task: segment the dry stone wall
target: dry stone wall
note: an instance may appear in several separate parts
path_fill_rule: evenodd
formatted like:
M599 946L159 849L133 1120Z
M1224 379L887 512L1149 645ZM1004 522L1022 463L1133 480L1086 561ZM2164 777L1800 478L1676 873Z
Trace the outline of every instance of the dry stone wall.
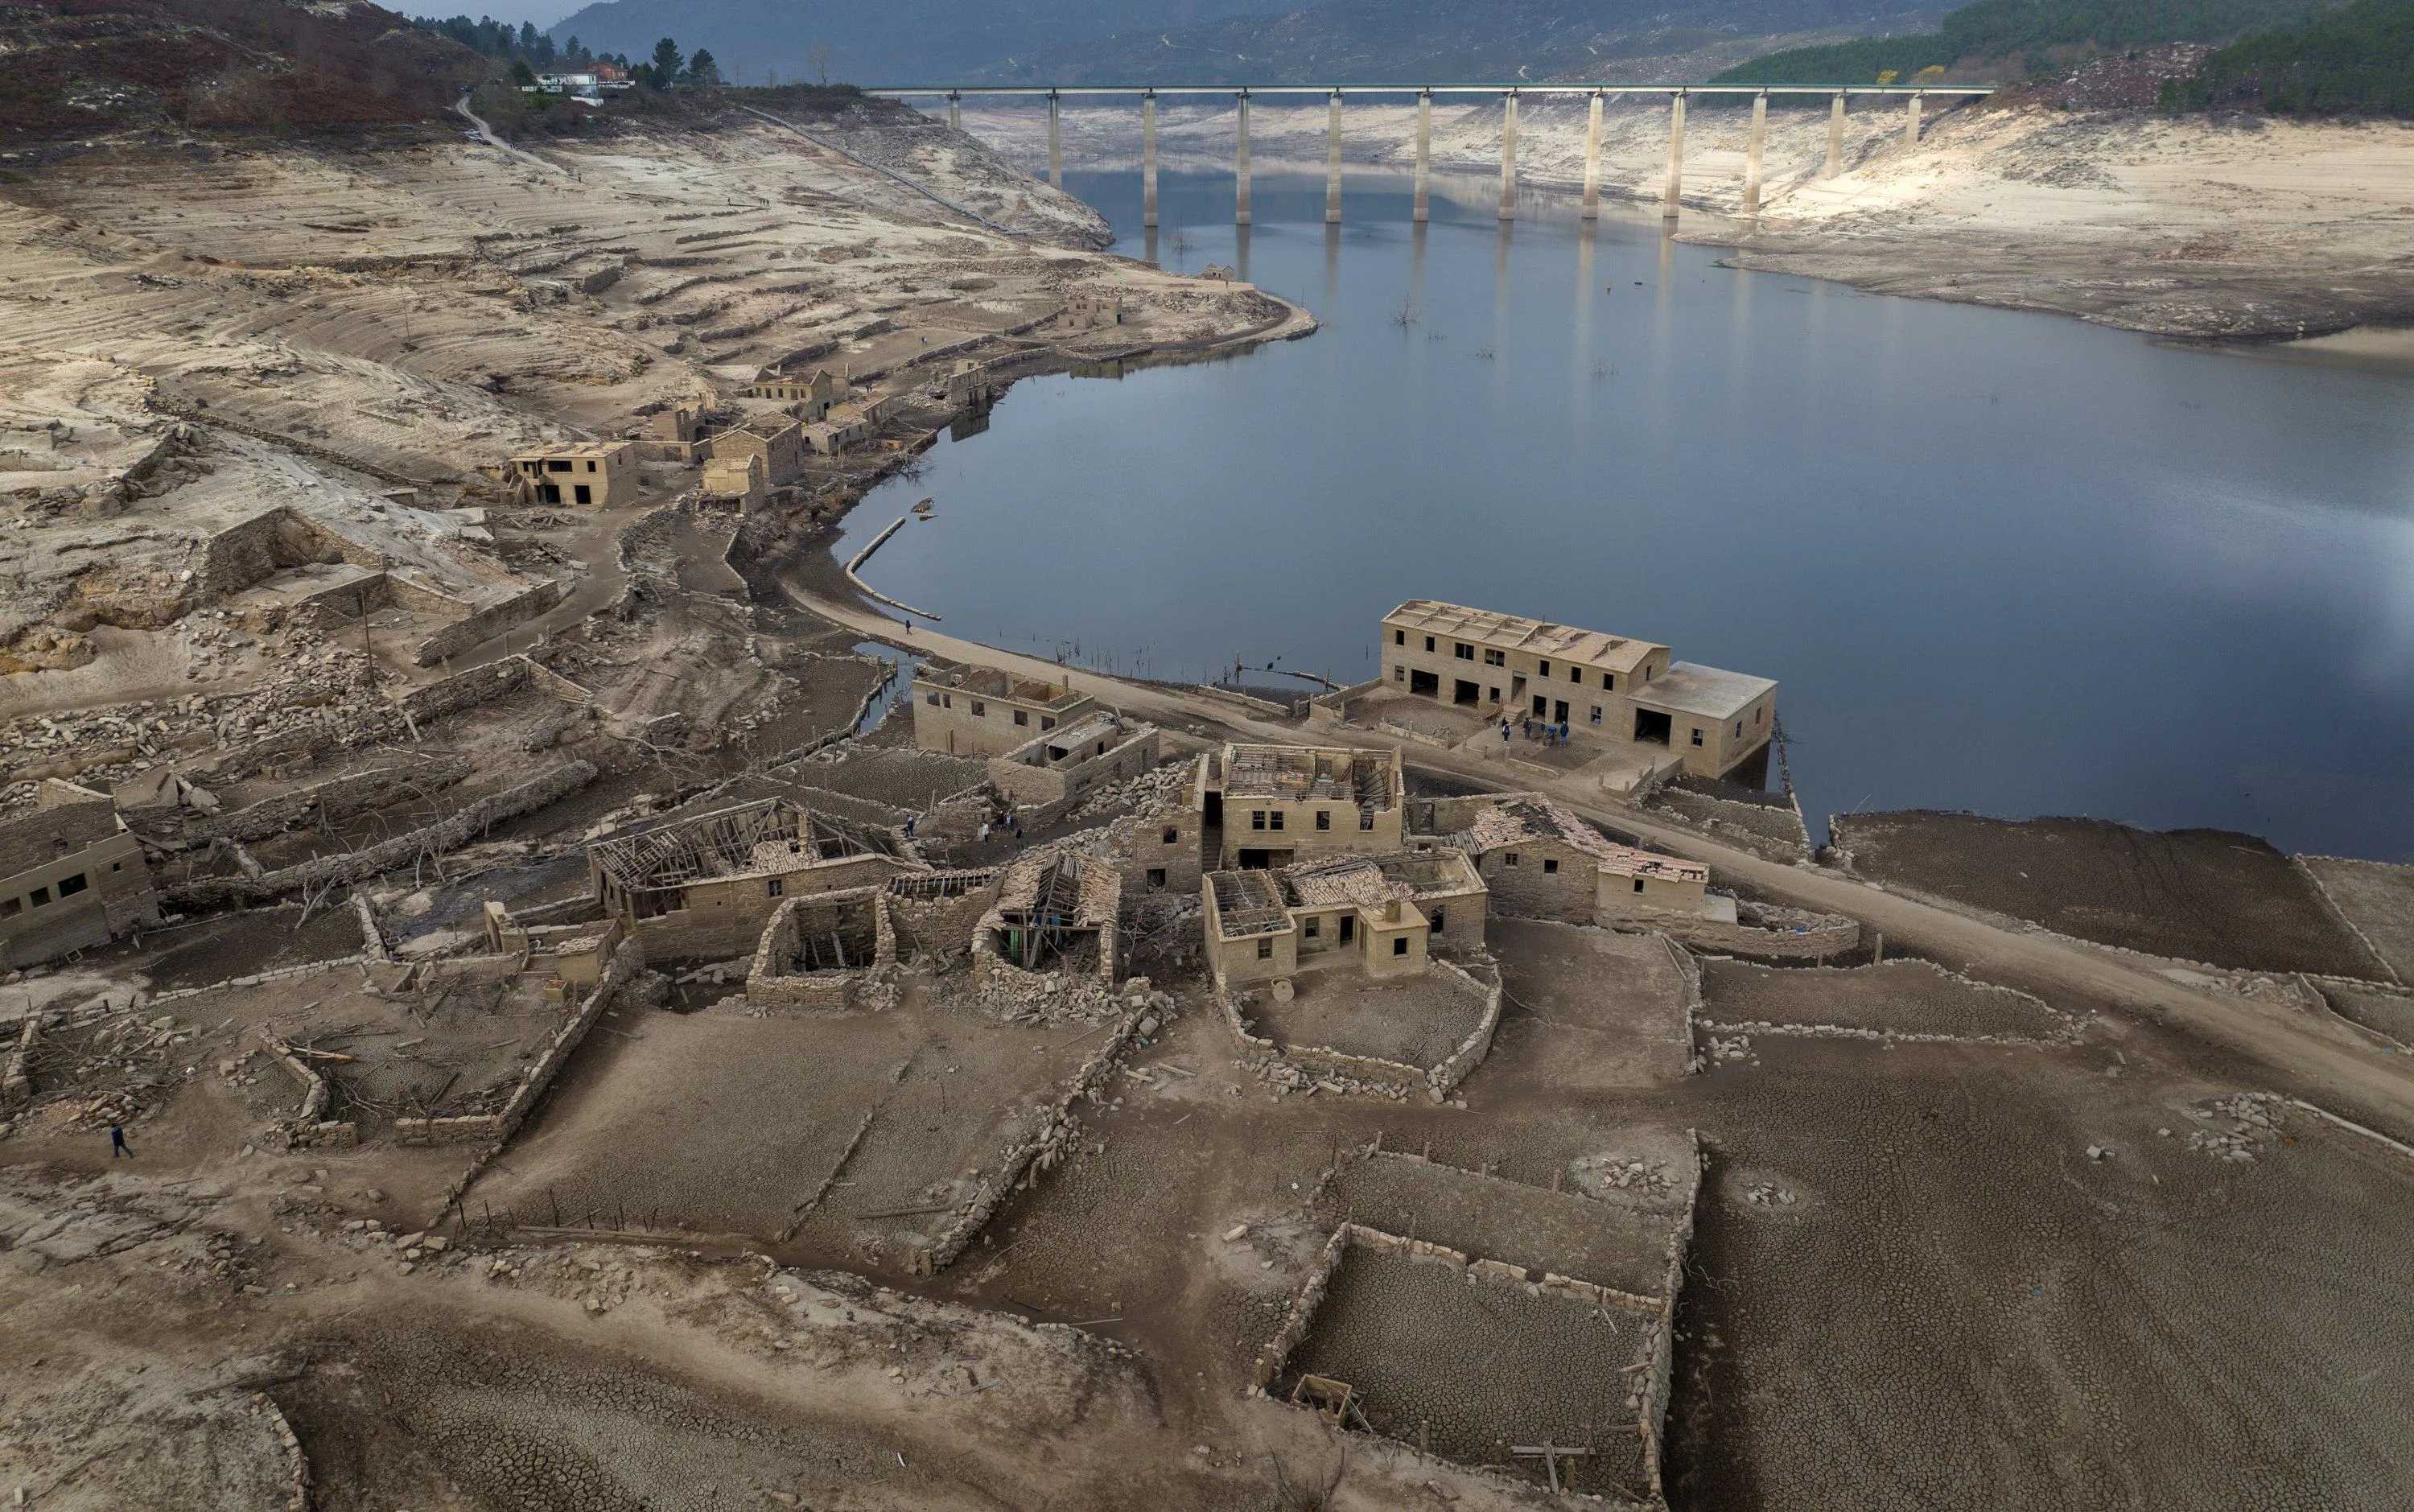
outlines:
M494 824L542 808L594 781L598 771L586 761L572 761L514 787L482 799L444 820L356 851L329 856L256 876L210 877L168 890L163 899L171 906L186 908L261 900L307 887L361 880L425 855L438 854L461 846Z

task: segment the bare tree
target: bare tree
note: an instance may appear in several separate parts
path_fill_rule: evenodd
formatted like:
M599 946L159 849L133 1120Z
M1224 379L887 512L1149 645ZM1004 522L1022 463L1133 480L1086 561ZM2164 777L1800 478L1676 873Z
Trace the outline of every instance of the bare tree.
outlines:
M833 45L827 41L817 41L810 47L806 55L807 66L815 75L820 84L827 85L829 82L830 71L835 56Z

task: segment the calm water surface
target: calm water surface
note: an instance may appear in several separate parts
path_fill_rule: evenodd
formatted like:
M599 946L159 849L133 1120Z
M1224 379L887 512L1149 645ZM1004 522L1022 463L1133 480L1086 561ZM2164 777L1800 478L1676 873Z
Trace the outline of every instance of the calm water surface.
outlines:
M1165 174L1159 257L1169 268L1228 262L1327 322L1314 337L1214 363L1018 383L979 435L939 443L920 478L893 482L855 515L858 539L931 494L938 516L899 532L865 576L968 637L1150 676L1198 678L1238 658L1358 680L1374 674L1377 620L1403 598L1438 597L1665 642L1679 657L1776 678L1806 813L1917 806L2243 829L2297 850L2414 860L2414 379L2177 349L2070 320L1873 296L1797 277L1732 272L1635 218L1580 228L1566 200L1536 198L1512 230L1493 221L1479 184L1417 232L1397 183L1351 184L1344 229L1323 227L1321 177L1259 176L1254 230L1236 246L1228 177ZM1067 175L1142 256L1136 173Z

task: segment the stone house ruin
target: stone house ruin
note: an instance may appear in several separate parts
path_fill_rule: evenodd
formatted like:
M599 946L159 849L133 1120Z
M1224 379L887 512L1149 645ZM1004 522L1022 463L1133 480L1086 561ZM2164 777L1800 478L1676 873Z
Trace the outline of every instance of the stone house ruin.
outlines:
M918 667L913 679L915 743L924 748L966 756L1005 756L1099 706L1094 698L1055 684L993 668L933 661Z
M1775 730L1775 681L1671 660L1669 649L1658 644L1434 601L1412 600L1398 606L1381 621L1381 681L1387 689L1476 711L1489 720L1527 718L1568 726L1572 742L1662 747L1688 774L1722 778L1766 750Z
M1732 922L1732 900L1707 896L1708 868L1706 864L1616 844L1554 801L1538 795L1511 797L1486 806L1466 831L1485 883L1507 912L1581 923L1661 915L1707 915L1722 903Z
M991 781L1000 793L1019 805L1053 806L1075 801L1093 788L1125 781L1155 767L1159 755L1159 733L1154 726L1125 720L1105 710L1095 710L989 760Z
M618 508L635 503L642 487L636 443L629 442L571 442L513 456L506 493L513 502L559 503Z
M41 785L34 810L0 823L0 967L19 969L106 944L124 932L159 922L158 899L139 842L120 819L109 797L66 782L50 780Z
M707 500L734 503L743 512L751 512L759 507L767 495L767 481L762 457L752 455L714 458L704 465L699 496Z
M648 416L637 436L639 457L661 461L693 462L705 440L705 415L701 407L667 406Z
M1200 812L1188 801L1186 791L1181 801L1161 801L1142 812L1119 817L1109 826L1108 851L1123 871L1127 884L1144 894L1196 895L1201 884L1202 864Z
M1123 322L1125 311L1121 300L1110 295L1080 295L1068 300L1062 320L1066 326L1075 329L1087 329L1118 325Z
M1201 889L1208 965L1219 987L1282 979L1324 966L1349 966L1371 979L1422 973L1436 947L1475 954L1483 951L1487 889L1469 857L1447 849L1376 856L1346 856L1297 862L1280 870L1228 870L1208 874Z
M728 956L754 951L771 915L789 898L875 885L899 873L921 871L921 863L902 856L894 833L810 812L784 799L766 799L596 844L589 850L591 886L606 919L618 920L655 957Z
M848 378L823 367L803 379L774 371L766 373L740 391L745 397L770 399L781 403L787 412L808 425L822 421L832 407L843 401L848 389Z
M988 404L993 397L993 385L987 364L976 359L965 358L954 362L946 379L945 397L946 403L953 407L979 406Z
M750 1007L760 1011L842 1011L852 1005L854 988L872 968L894 964L896 951L881 886L868 886L784 900L773 912L761 936L744 992Z
M1281 868L1295 861L1339 854L1381 854L1402 849L1402 768L1399 751L1230 743L1205 757L1196 779L1192 806L1200 812L1204 840L1220 868Z
M886 885L883 905L899 958L924 956L944 966L969 956L979 923L997 900L1006 873L1003 867L916 872L891 877Z
M761 460L766 484L772 488L790 485L801 474L807 451L803 431L797 424L774 419L755 419L722 431L711 437L710 458L719 462L753 457Z
M1105 861L1066 850L1048 850L1026 855L1006 870L991 907L980 918L972 947L976 975L986 981L1007 969L1032 973L1064 971L1110 988L1116 979L1116 952L1122 878Z

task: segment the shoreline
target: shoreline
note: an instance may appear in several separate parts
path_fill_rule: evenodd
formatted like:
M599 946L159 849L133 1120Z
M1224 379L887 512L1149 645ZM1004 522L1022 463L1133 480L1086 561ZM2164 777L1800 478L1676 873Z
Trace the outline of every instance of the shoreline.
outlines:
M1915 147L1903 144L1895 112L1852 114L1840 174L1823 178L1825 111L1770 110L1763 209L1756 224L1741 222L1745 112L1704 110L1687 122L1683 212L1722 217L1720 227L1679 224L1676 240L1736 249L1732 266L1839 282L1866 292L2055 313L2167 339L2267 343L2414 324L2414 227L2390 186L2414 174L2414 125L2162 117L2149 110L1957 107L1930 116ZM1613 109L1606 117L1600 187L1604 201L1656 204L1665 181L1666 112ZM1583 111L1530 105L1519 126L1520 190L1577 194L1583 182ZM1433 177L1498 192L1498 111L1478 108L1435 122ZM1266 109L1253 122L1252 149L1261 172L1323 172L1324 112ZM1407 173L1408 112L1372 104L1354 107L1344 128L1344 174ZM1110 107L1065 111L1067 168L1133 172L1136 122ZM1228 112L1189 117L1160 129L1160 167L1229 172L1231 121ZM1042 139L1040 123L993 109L967 113L966 127L1026 169Z

